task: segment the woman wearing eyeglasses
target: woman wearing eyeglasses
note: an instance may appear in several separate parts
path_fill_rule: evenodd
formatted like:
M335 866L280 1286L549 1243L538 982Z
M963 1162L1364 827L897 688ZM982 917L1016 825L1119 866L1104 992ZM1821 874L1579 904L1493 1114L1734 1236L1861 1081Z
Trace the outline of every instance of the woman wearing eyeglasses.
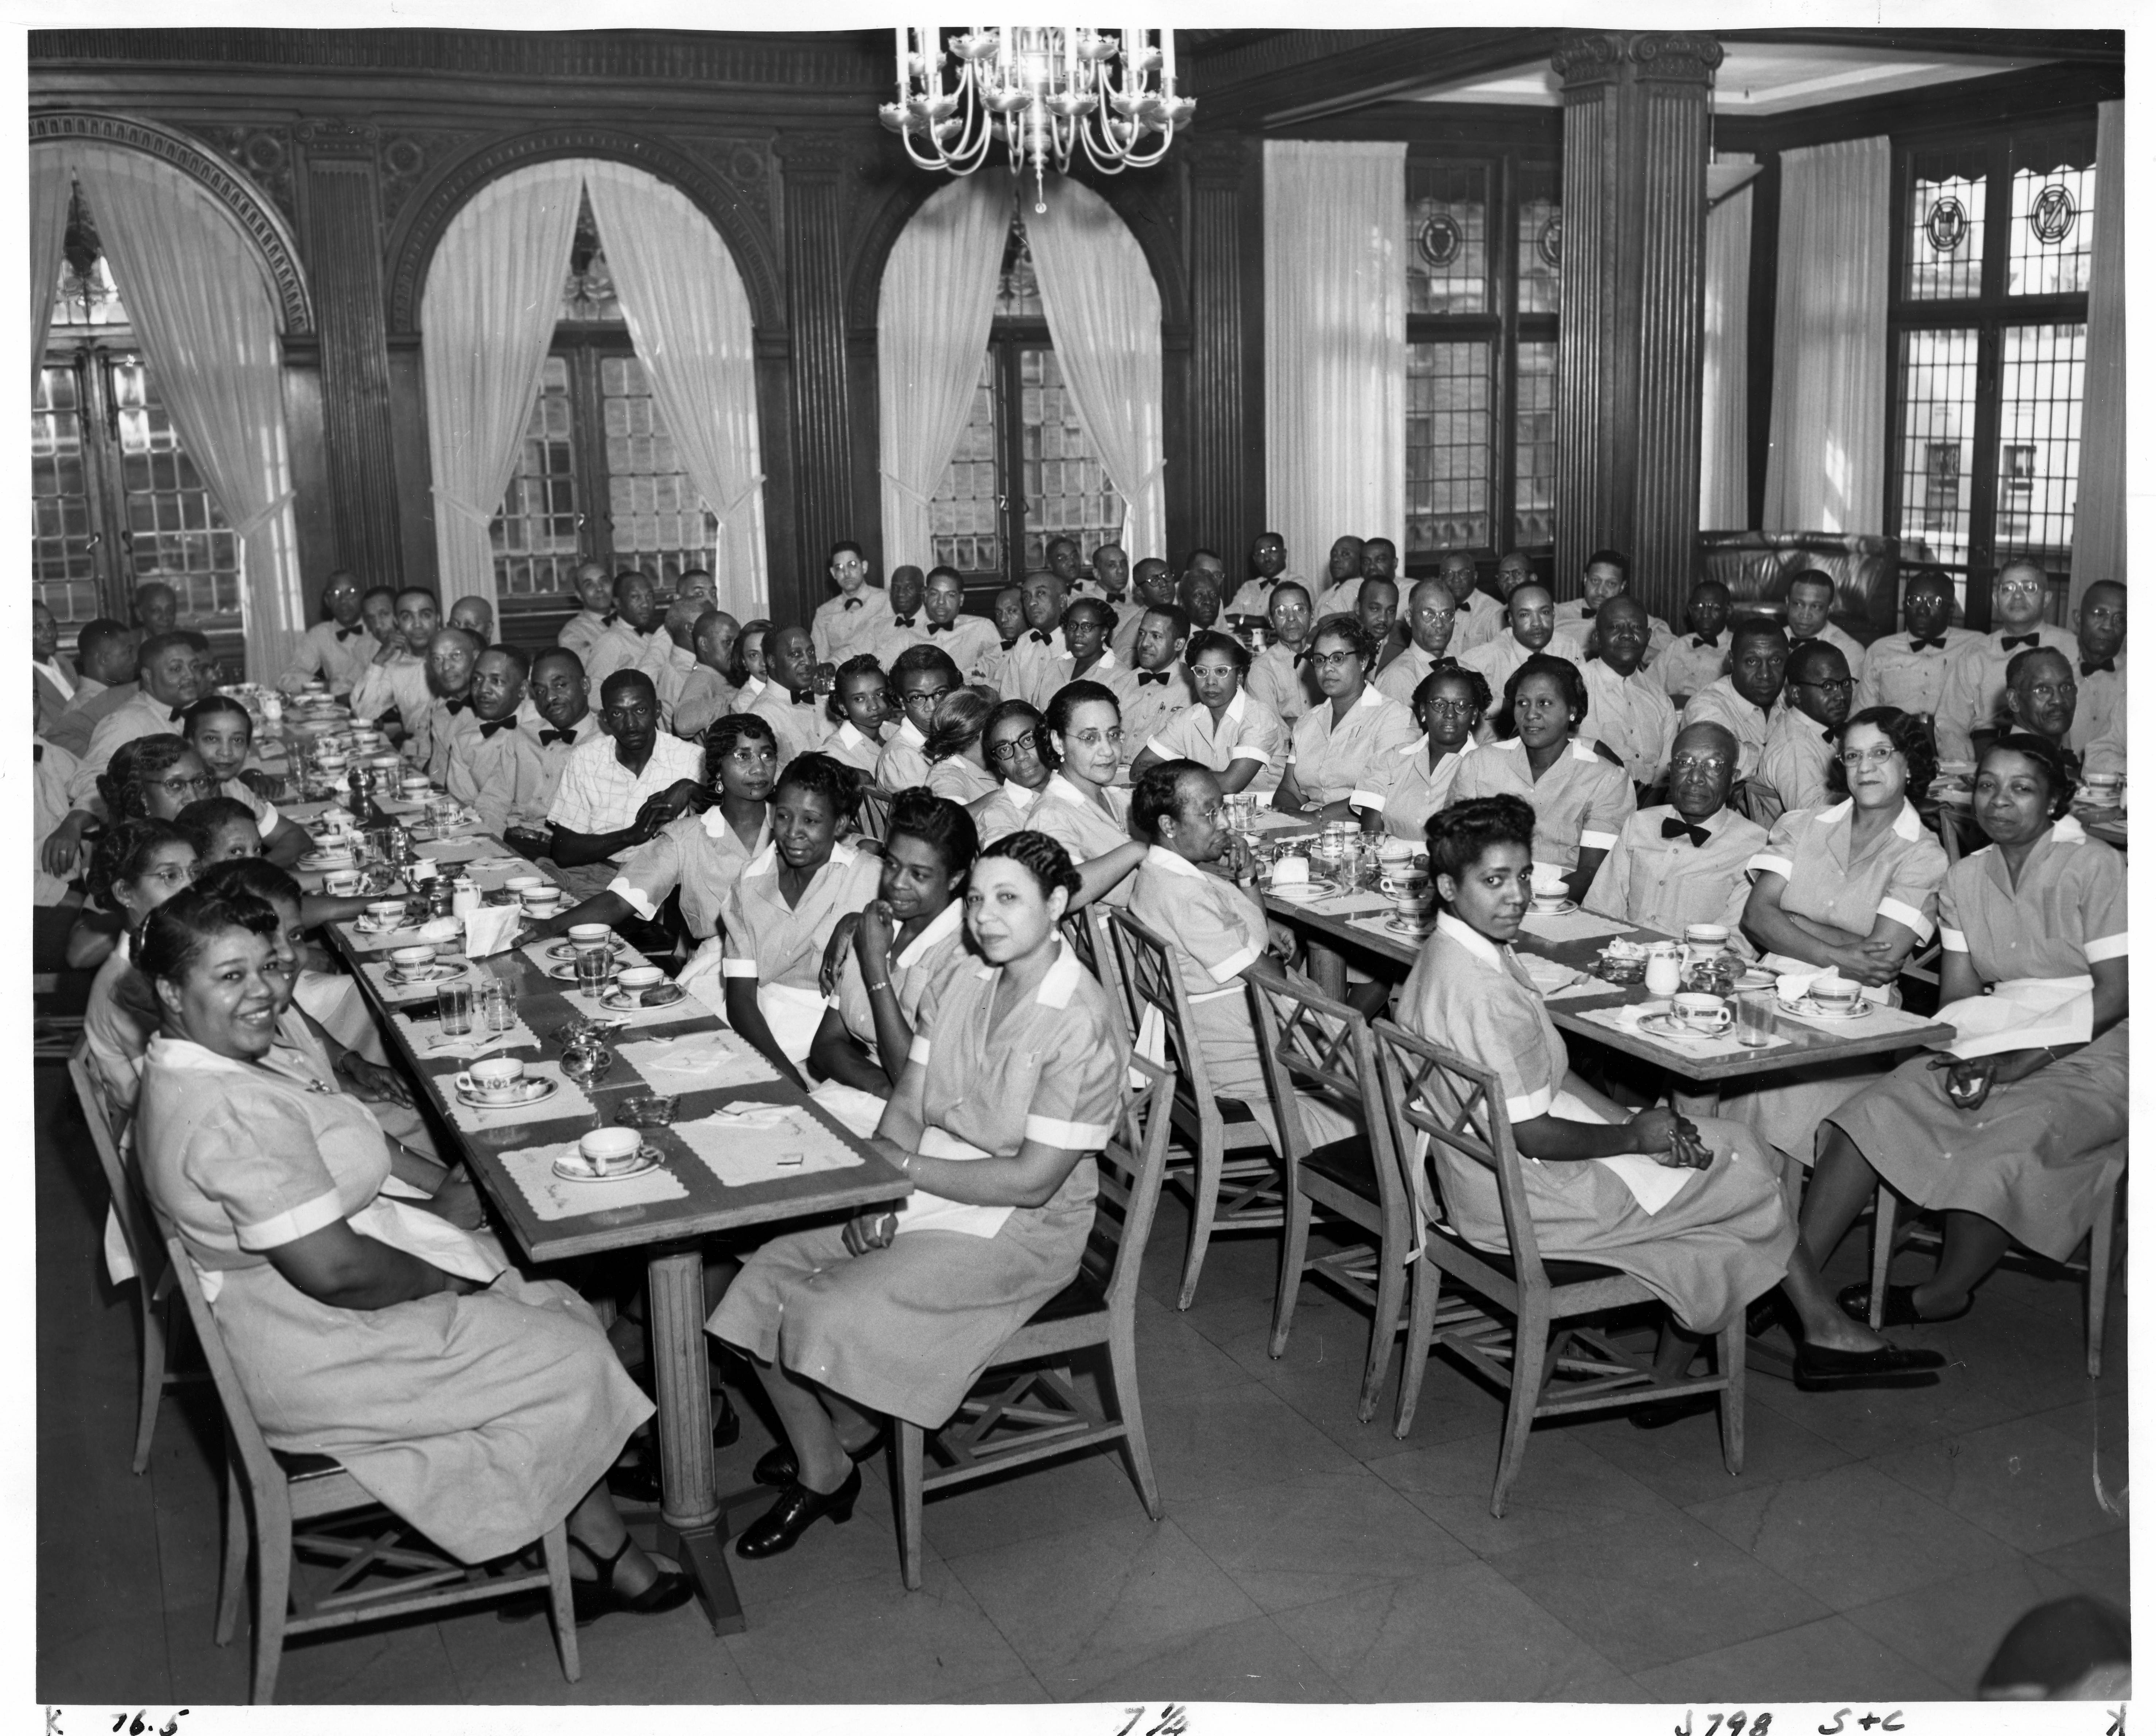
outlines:
M1028 825L1028 816L1053 773L1045 743L1045 723L1040 711L1024 701L1004 701L990 713L981 736L986 763L1000 781L994 794L968 805L983 846Z
M1378 766L1383 803L1376 808L1358 803L1364 829L1424 843L1427 818L1447 806L1466 755L1473 751L1476 722L1488 711L1491 696L1481 674L1455 666L1434 668L1414 689L1412 709L1424 734Z
M1185 648L1184 660L1198 702L1173 713L1138 752L1132 766L1132 783L1148 767L1175 759L1191 759L1213 771L1224 793L1269 794L1278 786L1287 745L1286 727L1274 709L1247 690L1250 654L1236 638L1209 629L1194 635Z
M1326 821L1355 819L1354 804L1382 808L1378 769L1416 739L1415 722L1409 708L1378 693L1366 680L1374 660L1374 648L1354 615L1335 613L1321 619L1312 632L1307 662L1321 692L1322 701L1293 726L1290 759L1273 800L1276 810Z
M1028 828L1053 838L1076 865L1081 886L1069 902L1073 910L1101 898L1118 905L1128 904L1131 877L1145 857L1147 846L1132 837L1127 816L1127 792L1113 788L1122 739L1120 708L1111 691L1101 684L1083 680L1066 684L1054 695L1046 711L1045 728L1051 773L1028 818Z
M136 1105L144 1053L160 1022L155 996L133 963L136 943L151 913L192 884L198 858L193 845L166 819L130 817L110 824L98 840L87 878L91 897L118 914L123 927L92 984L85 1010L85 1056L100 1088L116 1140L124 1137Z

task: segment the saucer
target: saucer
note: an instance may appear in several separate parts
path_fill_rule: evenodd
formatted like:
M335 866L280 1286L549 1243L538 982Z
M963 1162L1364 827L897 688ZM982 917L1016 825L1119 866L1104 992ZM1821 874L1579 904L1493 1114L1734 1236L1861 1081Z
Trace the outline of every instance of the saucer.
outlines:
M469 967L463 964L449 964L436 963L410 973L393 966L385 974L390 985L399 987L415 987L450 980L465 974Z
M1330 885L1314 882L1295 882L1285 886L1275 885L1269 889L1270 895L1296 903L1313 902L1322 897L1330 896L1337 889Z
M1574 913L1579 907L1577 901L1567 897L1553 908L1544 909L1537 908L1531 903L1526 916L1558 917Z
M553 966L546 973L551 980L573 984L580 982L575 962L572 962ZM608 980L611 984L612 978L610 975Z
M608 989L601 995L598 1004L611 1010L623 1012L662 1008L677 1004L687 999L687 992L677 984L667 982L641 990Z
M1638 1029L1645 1033L1664 1038L1698 1042L1716 1041L1732 1035L1733 1026L1727 1026L1714 1032L1702 1032L1682 1025L1668 1014L1652 1014L1642 1017L1638 1023Z
M560 1088L559 1081L544 1076L524 1080L517 1094L507 1098L490 1097L467 1091L461 1086L454 1087L458 1099L468 1107L480 1110L519 1108L544 1101L554 1095Z
M1853 1022L1869 1016L1872 1009L1869 1002L1860 999L1855 1009L1846 1013L1830 1011L1808 996L1800 1007L1783 1009L1798 1012L1803 1015L1836 1022ZM1778 1006L1783 1005L1778 999Z
M552 1167L555 1175L563 1179L580 1183L610 1183L632 1179L660 1167L661 1160L658 1153L647 1143L626 1164L602 1174L590 1170L578 1155L557 1158Z
M581 948L566 940L547 949L545 956L551 960L573 962ZM618 936L609 936L608 945L616 955L627 949L627 943Z
M301 858L296 865L303 871L321 872L350 870L357 866L357 857L351 851L339 852L315 851Z

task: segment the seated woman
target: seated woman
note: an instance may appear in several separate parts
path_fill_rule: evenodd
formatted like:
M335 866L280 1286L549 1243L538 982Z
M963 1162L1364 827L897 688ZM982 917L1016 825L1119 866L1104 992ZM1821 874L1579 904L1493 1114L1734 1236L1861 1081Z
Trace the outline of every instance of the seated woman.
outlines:
M1466 758L1475 750L1476 728L1491 705L1488 685L1481 673L1450 664L1433 668L1414 691L1412 710L1423 736L1373 767L1373 794L1383 797L1378 806L1357 804L1364 829L1423 842L1428 817L1447 805Z
M197 754L180 737L161 734L136 738L122 744L97 780L98 798L110 824L121 820L153 819L170 824L190 803L210 794L214 784ZM98 878L93 871L84 875L87 897L65 939L64 963L69 970L96 970L110 957L127 926L126 913L97 893Z
M818 978L827 942L840 917L857 912L874 896L880 880L880 860L871 850L839 841L839 832L855 799L852 776L844 766L818 752L798 754L778 777L771 805L771 841L743 869L721 902L719 935L704 943L678 978L689 988L716 972L722 978L726 1022L789 1080L807 1088L798 1069L806 1061L826 1010Z
M983 845L1025 826L1029 814L1051 776L1052 762L1044 747L1045 726L1041 713L1027 701L1009 699L997 705L983 727L982 740L985 760L1000 781L994 793L968 805Z
M1382 807L1376 785L1381 769L1416 738L1414 722L1409 710L1368 686L1376 649L1354 615L1334 613L1322 619L1311 632L1307 660L1322 699L1293 726L1290 763L1274 795L1275 809L1327 821L1353 819L1353 804Z
M1561 878L1568 897L1583 900L1604 858L1636 806L1635 794L1625 769L1577 737L1589 706L1586 688L1577 664L1537 652L1526 659L1508 679L1496 724L1500 739L1479 747L1466 758L1451 788L1455 802L1506 793L1528 801L1537 817L1532 850L1538 876Z
M144 1071L137 1149L147 1190L185 1241L264 1436L275 1448L332 1456L371 1494L460 1561L481 1563L523 1549L561 1520L596 1572L576 1576L578 1617L678 1608L693 1593L687 1576L663 1571L630 1540L603 1485L604 1472L652 1406L621 1369L593 1311L564 1284L524 1279L491 1243L382 1192L392 1167L383 1134L368 1110L275 1043L281 973L273 962L277 917L258 900L190 893L162 907L146 928L138 957L162 1014Z
M1070 901L1075 909L1100 898L1121 906L1130 900L1129 880L1144 858L1147 846L1131 837L1127 819L1127 793L1113 787L1122 737L1120 707L1111 690L1100 683L1082 680L1066 684L1051 697L1045 717L1047 757L1052 773L1027 817L1028 826L1055 841L1076 865L1081 884Z
M825 703L827 714L836 727L825 742L824 751L860 773L864 783L872 782L882 747L890 708L888 680L881 665L874 655L863 655L845 660L836 670L832 691Z
M1817 1258L1828 1256L1882 1179L1916 1205L1946 1214L1945 1244L1932 1276L1915 1287L1890 1287L1886 1316L1893 1323L1952 1319L1969 1312L1972 1292L2014 1240L2050 1259L2065 1261L2092 1228L2107 1180L2095 1155L2126 1138L2128 1124L2128 959L2126 875L2119 853L2087 837L2066 812L2072 785L2057 747L2032 735L2006 734L1984 752L1974 783L1974 819L1991 842L1949 870L1940 899L1942 1004L1991 992L1994 984L2076 978L2089 984L2089 1040L2011 1050L1960 1061L1949 1055L1918 1056L1831 1112L1820 1133L1819 1163L1802 1210L1804 1242ZM1844 1291L1841 1305L1861 1317L1869 1306L1866 1285Z
M1188 759L1213 770L1224 793L1270 794L1278 787L1287 752L1287 728L1277 712L1245 688L1250 655L1240 641L1223 632L1207 630L1194 634L1185 646L1184 662L1198 701L1171 714L1137 754L1132 765L1132 782L1149 767L1176 759Z
M1890 1005L1898 998L1893 984L1910 953L1930 938L1947 866L1943 850L1910 802L1908 791L1927 789L1936 769L1928 729L1922 722L1889 706L1856 713L1843 725L1829 774L1829 791L1845 798L1830 806L1786 812L1775 823L1766 846L1747 865L1755 879L1745 907L1743 930L1760 952L1762 968L1779 973L1831 969L1861 985L1866 999ZM1728 1113L1750 1125L1781 1153L1800 1163L1811 1163L1820 1119L1883 1072L1881 1063L1861 1060L1786 1072L1773 1083L1726 1094Z
M769 798L777 773L778 751L775 732L763 717L737 711L714 721L704 736L704 783L719 799L701 814L683 814L626 857L606 890L527 928L530 937L552 939L576 925L598 922L614 927L633 920L654 921L668 897L678 891L682 919L691 937L701 943L714 936L725 897L747 867L770 843Z
M1398 1019L1404 1028L1496 1076L1522 1163L1521 1172L1542 1253L1613 1266L1637 1278L1670 1307L1677 1330L1666 1333L1656 1368L1672 1378L1690 1364L1697 1338L1718 1332L1757 1297L1780 1284L1802 1323L1793 1378L1801 1389L1934 1384L1940 1356L1892 1346L1836 1307L1815 1262L1799 1243L1766 1157L1748 1130L1720 1118L1692 1121L1659 1107L1630 1114L1569 1072L1568 1052L1537 993L1510 957L1532 890L1535 810L1516 795L1462 799L1429 821L1430 858L1441 907L1436 927L1401 992ZM1472 1246L1498 1252L1508 1246L1496 1181L1488 1169L1440 1146L1432 1148L1449 1222ZM1684 1174L1673 1191L1641 1159ZM1650 1213L1645 1200L1667 1194Z
M182 719L182 737L196 752L216 783L214 793L249 804L262 842L262 854L280 865L290 868L311 845L305 829L281 815L259 786L276 783L258 772L249 776L245 763L252 751L253 718L242 704L223 695L210 694L189 706Z
M983 742L985 725L998 703L971 687L961 687L937 702L923 752L930 765L926 787L930 793L964 806L995 794L999 782L987 765Z
M85 1010L85 1055L100 1091L116 1142L125 1139L136 1107L141 1062L159 1019L156 998L134 963L140 934L151 913L192 884L198 860L194 846L178 829L165 820L136 817L111 821L98 838L85 880L90 895L100 906L117 912L121 925L117 939L94 978Z
M194 845L200 865L206 866L232 860L262 859L263 844L250 804L228 796L212 795L187 804L172 822Z
M891 1092L901 1076L921 1006L949 970L965 958L961 894L978 846L974 824L964 809L921 788L900 792L893 800L880 865L878 895L862 912L839 920L827 948L824 973L829 1000L808 1061L824 1081L812 1094L863 1138L873 1133Z
M1129 1057L1107 996L1058 935L1079 878L1062 848L1038 833L1019 832L988 846L974 865L964 898L966 932L980 959L953 969L925 1012L875 1143L916 1184L902 1209L778 1236L752 1254L709 1322L709 1331L751 1358L788 1436L754 1467L755 1480L783 1489L773 1506L741 1535L737 1553L753 1559L788 1549L818 1518L848 1518L861 1488L858 1464L880 1441L880 1412L933 1430L945 1422L1004 1342L1075 1275L1092 1225L1097 1175L1091 1156L1114 1137Z

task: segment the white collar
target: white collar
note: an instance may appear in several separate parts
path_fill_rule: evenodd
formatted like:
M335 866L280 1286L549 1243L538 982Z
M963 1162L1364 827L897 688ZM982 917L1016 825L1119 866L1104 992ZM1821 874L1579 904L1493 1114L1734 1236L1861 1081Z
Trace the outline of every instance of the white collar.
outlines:
M1388 702L1386 696L1379 692L1374 685L1366 680L1363 692L1358 701L1356 709L1381 707Z
M722 845L736 836L726 818L720 804L715 803L701 815L701 822L708 836ZM771 821L769 804L767 800L758 828L755 842L751 847L752 858L757 856L771 841Z
M752 674L747 675L743 690L750 695L752 701L761 695L769 682Z
M146 1050L146 1061L172 1068L188 1071L249 1072L249 1064L222 1055L190 1040L173 1037L160 1033L152 1036Z
M1081 806L1097 805L1060 770L1052 773L1046 784L1043 786L1042 794L1054 793L1060 799Z
M1182 876L1201 880L1204 877L1199 867L1158 844L1148 847L1147 863L1163 871Z
M1504 968L1502 953L1496 943L1471 927L1450 912L1440 911L1436 918L1436 927L1472 955L1502 973Z
M850 747L858 745L865 746L874 745L880 747L880 743L871 743L867 737L861 732L849 717L841 722L834 737Z
M1568 739L1569 756L1574 759L1592 762L1601 758L1592 744L1576 736Z
M1058 935L1056 942L1058 953L1040 983L1034 998L1035 1004L1057 1010L1067 1006L1076 989L1080 978L1086 973L1070 946ZM1002 968L983 961L978 973L980 980L993 980Z
M742 871L743 878L776 873L778 861L775 840L773 837L755 855ZM858 848L843 840L835 840L828 860L812 877L812 886L832 867L850 867L859 855ZM770 831L767 816L764 832Z
M1245 714L1245 693L1239 681L1236 691L1223 713L1224 721L1233 723L1240 724Z
M1907 841L1912 841L1921 836L1925 829L1921 817L1906 798L1892 824L1892 829L1896 835ZM1815 816L1815 823L1825 825L1834 824L1853 816L1853 798L1845 798L1841 802L1818 811Z
M2087 842L2088 835L2081 824L2072 814L2068 814L2053 823L2050 835L2052 842L2065 845L2078 845Z
M1005 779L999 785L999 791L1020 814L1027 814L1047 787L1044 785L1040 788L1028 788Z
M925 748L926 737L915 724L910 716L904 716L901 722L892 738L891 745L901 744L917 749Z
M910 968L918 963L928 949L947 939L957 932L963 920L963 902L955 897L902 950L894 956L892 962L900 967Z

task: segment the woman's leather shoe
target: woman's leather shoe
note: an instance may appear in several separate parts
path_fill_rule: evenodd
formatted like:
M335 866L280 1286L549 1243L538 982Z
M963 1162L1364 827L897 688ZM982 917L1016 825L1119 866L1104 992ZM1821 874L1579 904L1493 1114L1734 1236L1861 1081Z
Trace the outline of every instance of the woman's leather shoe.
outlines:
M1945 1358L1937 1351L1907 1348L1890 1344L1875 1351L1844 1351L1805 1343L1799 1344L1792 1371L1794 1383L1800 1391L1819 1391L1928 1386L1936 1384Z
M1888 1285L1886 1291L1881 1324L1889 1327L1910 1327L1948 1323L1966 1316L1973 1307L1974 1297L1967 1297L1958 1308L1942 1315L1920 1315L1914 1302L1914 1286ZM1851 1318L1869 1323L1871 1290L1867 1282L1846 1286L1836 1297L1842 1311Z
M624 1612L642 1615L662 1613L680 1607L694 1595L694 1583L685 1572L660 1570L654 1580L636 1594L624 1594L613 1584L614 1569L631 1546L628 1537L612 1557L602 1559L580 1543L577 1545L599 1567L599 1576L591 1581L572 1578L571 1586L577 1626L583 1628L609 1613Z
M817 1519L828 1515L835 1524L847 1522L863 1487L860 1470L855 1464L838 1489L822 1495L796 1482L790 1484L770 1508L745 1531L736 1543L736 1554L746 1559L762 1559L789 1549Z
M798 1479L798 1466L791 1444L783 1441L760 1457L752 1471L752 1480L760 1486L785 1489ZM884 1446L880 1434L860 1449L847 1449L849 1457L858 1465L874 1456Z

